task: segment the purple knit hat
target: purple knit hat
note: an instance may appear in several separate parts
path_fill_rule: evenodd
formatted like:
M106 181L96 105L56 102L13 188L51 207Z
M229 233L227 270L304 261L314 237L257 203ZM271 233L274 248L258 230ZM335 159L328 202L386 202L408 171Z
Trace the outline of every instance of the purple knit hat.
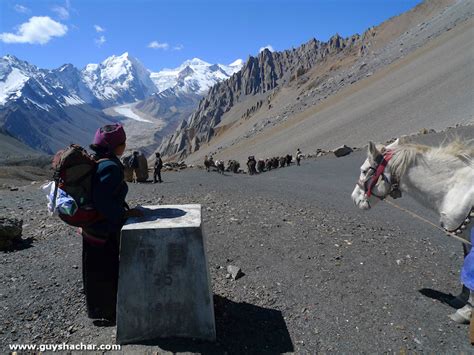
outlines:
M122 125L117 123L113 125L107 125L100 128L96 131L94 139L93 144L97 145L111 149L114 149L121 144L125 143L126 139L126 135Z

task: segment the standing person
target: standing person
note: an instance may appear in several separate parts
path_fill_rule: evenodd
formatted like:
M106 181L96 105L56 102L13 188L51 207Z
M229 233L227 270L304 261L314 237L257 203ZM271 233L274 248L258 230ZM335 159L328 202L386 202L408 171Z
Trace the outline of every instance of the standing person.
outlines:
M129 163L132 170L132 177L133 183L137 183L138 181L138 174L139 162L139 158L138 156L139 152L137 151L133 151L133 154L131 158Z
M161 171L163 164L159 151L158 153L155 153L156 158L154 168L154 179L153 183L159 182L157 183L162 183L161 175ZM158 176L158 181L157 179Z
M302 154L299 148L298 147L296 154L297 167L298 166L300 166L300 161L302 157Z
M103 217L82 230L83 242L82 265L84 289L89 318L107 320L115 323L119 260L119 245L120 231L126 219L130 217L142 216L142 212L137 209L128 209L125 200L128 191L128 187L124 180L123 166L119 159L125 150L126 142L126 135L122 125L116 124L102 127L97 130L93 143L89 146L95 153L94 157L98 162L97 169L92 181L92 199L94 207Z

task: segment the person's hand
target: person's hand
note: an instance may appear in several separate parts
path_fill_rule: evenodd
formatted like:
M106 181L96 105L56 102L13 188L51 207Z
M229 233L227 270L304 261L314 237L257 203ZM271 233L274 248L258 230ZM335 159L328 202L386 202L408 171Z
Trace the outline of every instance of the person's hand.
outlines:
M143 217L144 215L143 211L137 208L135 208L125 211L125 218L138 217Z

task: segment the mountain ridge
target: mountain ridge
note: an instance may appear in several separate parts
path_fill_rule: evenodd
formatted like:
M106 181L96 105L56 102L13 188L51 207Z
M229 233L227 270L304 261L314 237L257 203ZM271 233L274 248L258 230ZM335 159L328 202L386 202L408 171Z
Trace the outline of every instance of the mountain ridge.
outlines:
M362 34L344 38L336 34L324 44L313 39L299 47L281 52L263 52L247 61L239 76L235 76L213 87L187 122L171 135L164 139L159 149L170 160L186 160L191 163L200 162L204 155L215 154L222 159L234 159L256 154L260 150L267 156L295 151L299 147L308 148L317 137L325 142L341 145L353 140L351 135L365 137L369 133L366 120L362 117L357 121L351 118L358 112L385 94L383 89L374 92L374 98L365 98L368 102L358 101L351 111L348 107L340 127L331 122L332 118L325 116L325 121L316 113L331 105L332 96L344 89L351 88L393 63L401 63L407 55L432 42L439 37L472 18L472 7L467 0L437 0L422 2L411 10L368 29ZM298 129L297 117L306 114L305 130ZM448 122L464 123L466 118L455 115ZM403 134L410 134L427 119L420 119L420 123L408 126L414 127ZM441 120L439 113L432 116L433 126L445 129L433 120ZM387 127L391 127L394 135L405 131L395 128L387 122ZM319 126L325 129L325 136L320 138L318 131ZM365 127L367 134L360 133L358 126ZM424 73L425 67L421 66L417 73ZM416 107L411 107L412 113L420 110ZM277 143L276 136L283 144ZM410 80L413 74L404 79ZM325 137L334 137L331 141ZM381 117L386 114L382 110Z
M208 143L214 135L214 129L221 121L222 116L232 108L241 98L266 93L276 88L281 81L289 81L291 73L295 72L301 75L312 67L316 62L324 60L326 57L335 55L346 48L351 49L355 44L360 42L360 36L357 34L344 39L340 35L336 34L326 42L319 41L314 38L297 48L280 52L272 52L268 49L264 49L256 56L249 56L241 70L235 73L227 80L219 83L212 87L205 98L201 100L197 109L180 129L185 130L165 138L159 148L160 152L167 156L177 155L180 159L198 150L201 143Z
M127 103L133 103L153 97L157 90L151 78L151 72L127 52L121 55L109 57L99 64L88 64L81 71L71 64L65 64L55 69L42 69L8 54L0 58L0 130L18 139L31 147L47 153L52 153L64 144L70 144L63 136L60 140L46 133L40 122L34 123L35 117L49 123L59 130L63 120L66 127L71 123L70 132L80 132L76 129L82 126L81 118L76 115L81 112L90 116L85 121L96 121L96 125L88 124L87 136L92 135L97 126L120 119L116 117L108 117L100 111L106 108ZM184 63L194 66L194 70L182 73L176 82L169 86L174 89L167 91L168 97L161 96L161 110L166 103L173 102L172 115L163 115L173 121L182 118L176 112L186 115L190 112L190 104L197 103L201 94L216 82L228 76L224 71L220 77L205 77L194 64L199 64L204 70L212 72L212 65L195 58ZM83 143L82 137L72 136L69 140ZM149 105L141 105L143 110L152 107ZM173 94L177 96L175 101L168 96ZM200 82L200 74L206 81ZM75 112L72 118L67 112ZM150 110L156 113L160 110Z

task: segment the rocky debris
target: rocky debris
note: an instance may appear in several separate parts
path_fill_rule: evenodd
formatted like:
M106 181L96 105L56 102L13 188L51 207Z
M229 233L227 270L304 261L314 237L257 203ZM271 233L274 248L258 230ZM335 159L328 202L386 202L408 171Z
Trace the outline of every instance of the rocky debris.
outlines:
M177 171L185 169L188 167L184 161L179 161L181 162L167 162L163 164L163 171Z
M310 158L317 157L321 157L326 155L330 153L329 151L322 149L318 148L315 153L311 153L307 154L307 157Z
M345 145L342 146L337 148L333 151L333 152L336 157L342 157L348 155L352 152L353 152L353 149Z
M15 218L0 217L0 250L5 250L9 248L16 242L21 241L23 220Z
M244 275L241 269L241 268L238 267L233 265L228 265L227 268L228 276L234 280L236 280L240 278Z

